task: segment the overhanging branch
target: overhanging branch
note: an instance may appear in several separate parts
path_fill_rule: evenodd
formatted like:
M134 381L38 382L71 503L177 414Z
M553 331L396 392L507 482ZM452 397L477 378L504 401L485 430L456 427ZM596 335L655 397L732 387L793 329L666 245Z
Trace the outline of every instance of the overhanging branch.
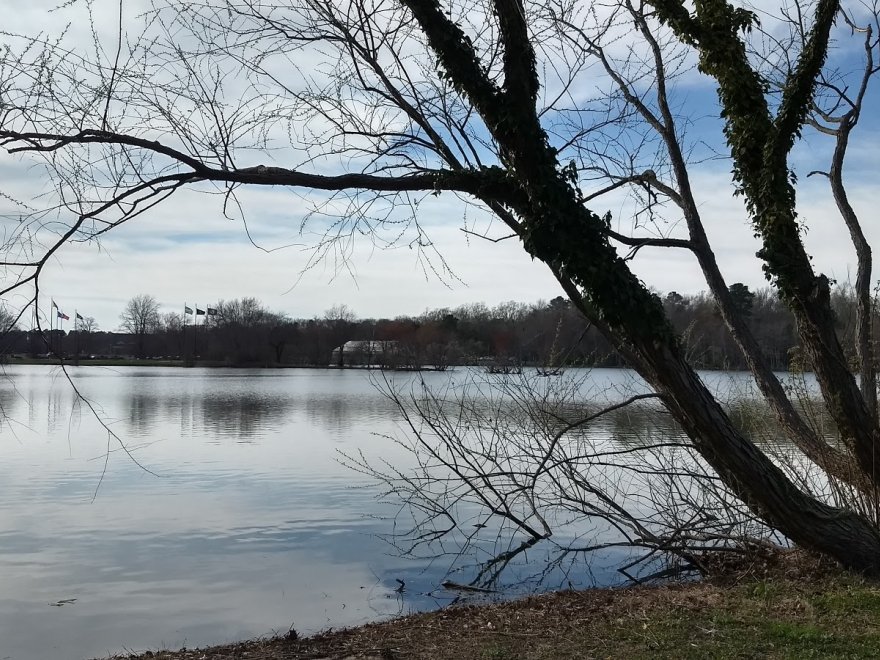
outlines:
M0 130L0 145L5 146L9 153L32 152L53 152L75 145L99 143L114 146L127 146L164 156L190 169L166 177L182 183L209 181L237 184L298 187L332 191L363 190L382 192L453 191L469 194L487 201L495 201L512 205L524 203L516 185L501 167L486 167L478 169L428 170L412 174L382 176L364 173L349 173L330 176L304 172L288 168L262 165L236 169L225 169L213 167L191 155L157 141L115 132L88 130L70 135Z

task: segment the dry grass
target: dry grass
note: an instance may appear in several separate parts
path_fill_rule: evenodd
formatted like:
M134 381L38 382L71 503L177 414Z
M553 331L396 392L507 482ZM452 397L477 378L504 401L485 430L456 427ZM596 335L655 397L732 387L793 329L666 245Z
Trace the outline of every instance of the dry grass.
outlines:
M859 658L880 657L880 586L802 558L749 567L746 572L698 583L554 593L501 604L472 607L455 607L350 629L325 632L309 638L273 638L198 650L162 651L129 657L141 660L287 660L311 658L408 658L505 660L515 658L751 658Z

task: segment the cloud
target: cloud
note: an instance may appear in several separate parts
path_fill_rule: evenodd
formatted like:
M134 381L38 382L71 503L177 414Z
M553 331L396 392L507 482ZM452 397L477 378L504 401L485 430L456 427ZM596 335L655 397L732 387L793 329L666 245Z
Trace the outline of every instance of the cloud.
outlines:
M166 311L180 311L184 302L205 304L219 300L255 295L270 307L298 318L317 316L335 303L347 303L361 318L420 313L426 309L481 301L491 304L511 299L526 302L553 297L562 293L546 267L531 260L516 239L493 243L462 233L463 226L498 237L505 232L497 221L491 226L485 214L446 194L424 201L418 219L432 247L409 246L416 234L413 228L392 248L380 249L370 234L354 234L343 256L335 252L303 273L314 253L314 235L299 235L299 225L309 205L285 190L251 188L243 196L248 228L265 248L298 243L294 246L267 253L251 245L242 222L221 217L219 198L191 192L124 225L96 244L70 244L49 264L43 280L43 294L55 297L68 312L75 307L84 315L95 316L104 330L118 327L118 316L127 299L142 292L157 296ZM691 178L707 233L728 283L742 281L755 288L767 285L755 254L759 247L741 200L733 197L729 174L724 167L696 168ZM825 181L810 180L801 185L799 198L807 248L817 269L839 280L856 271L853 250ZM693 256L683 250L646 248L632 261L634 271L649 285L663 291L697 292L707 288ZM872 186L854 182L849 187L850 200L865 218L873 198ZM600 208L613 208L620 231L631 231L631 210L620 198L605 200ZM880 239L880 229L864 223L869 239ZM679 222L670 235L684 236L685 228ZM647 229L638 229L635 235L648 235Z
M49 264L41 289L61 303L66 311L76 308L83 315L95 316L103 330L118 327L118 316L128 298L141 292L157 296L165 311L182 311L184 302L201 304L245 296L256 296L271 308L301 319L317 316L335 303L346 303L362 318L420 313L428 308L451 306L478 300L492 304L510 299L528 301L560 295L558 287L545 265L533 262L517 243L509 240L498 244L466 237L455 224L433 227L430 233L450 273L442 273L441 258L425 250L406 247L375 249L368 237L358 237L347 264L336 263L329 257L304 273L312 251L293 248L266 253L251 245L241 228L218 241L208 233L206 241L190 234L187 241L177 242L160 237L149 243L149 249L141 249L141 229L121 228L100 245L71 245L63 249L58 259Z
M500 223L491 224L486 215L449 194L423 197L416 206L401 204L390 210L387 200L373 205L360 220L350 198L317 191L251 187L238 188L235 199L225 197L222 189L204 185L198 190L182 191L148 213L114 230L98 243L74 244L63 248L45 270L42 292L87 315L95 316L104 329L114 329L125 300L141 292L155 295L169 311L182 309L183 303L255 296L274 309L302 318L318 315L335 303L346 303L363 317L418 313L427 308L483 301L490 304L511 299L527 302L561 293L545 266L533 262L515 240L495 244L462 234L462 228L502 235ZM728 282L742 281L755 288L766 284L755 254L759 246L740 200L733 197L728 162L706 161L692 169L692 182L707 231ZM805 177L806 171L828 167L830 140L809 131L792 159L801 178L799 191L802 216L808 228L804 239L817 267L839 279L854 270L852 250L824 180ZM704 154L703 141L723 153L712 85L702 75L688 70L671 89L673 105L691 118L686 141ZM646 283L664 291L698 292L706 287L693 257L686 252L645 248L632 261L634 270ZM863 217L868 217L878 141L874 134L878 121L866 115L850 148L846 172L851 198ZM79 2L68 9L47 15L36 5L23 6L5 27L19 32L55 31L74 18L68 40L89 49L92 39ZM45 192L47 183L37 169L6 155L0 157L1 191L26 200ZM632 232L634 206L624 198L612 196L596 202L596 211L612 210L617 229ZM242 164L291 164L303 158L302 151L280 150L241 152ZM115 21L114 2L96 5L97 30L111 43ZM340 231L347 237L319 263L310 262L324 235ZM361 161L344 162L340 154L332 154L311 165L327 172L360 167ZM684 228L673 208L658 230L682 237ZM587 70L574 94L594 95L596 67ZM623 38L610 43L614 57L625 58L634 40ZM126 4L126 15L131 19L148 4ZM2 221L6 236L18 226L14 217ZM272 132L273 145L289 142L290 135ZM15 214L15 205L0 199L2 211ZM639 82L639 90L647 90L653 82L648 77ZM617 30L625 38L631 31L628 22ZM306 64L320 54L311 49ZM871 239L877 232L865 225ZM640 236L653 228L634 230Z

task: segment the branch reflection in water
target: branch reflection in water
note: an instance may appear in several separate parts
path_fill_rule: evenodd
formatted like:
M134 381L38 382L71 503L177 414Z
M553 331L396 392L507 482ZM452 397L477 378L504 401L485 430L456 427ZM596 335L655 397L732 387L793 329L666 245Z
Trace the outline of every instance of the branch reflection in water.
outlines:
M648 513L661 491L640 491L646 482L634 463L611 469L602 463L626 463L636 453L642 467L686 469L687 452L677 447L632 451L678 438L651 400L640 401L563 434L541 471L536 469L555 433L599 409L598 391L611 403L645 391L631 373L619 370L569 371L557 378L543 380L547 396L531 404L518 394L519 376L481 384L482 371L462 369L441 373L388 375L396 392L442 392L419 403L436 429L403 415L395 400L374 387L367 372L350 370L256 370L69 367L74 382L139 461L160 477L144 472L114 446L97 499L92 501L107 451L107 432L77 400L61 373L49 366L8 366L0 384L0 576L0 635L4 654L17 658L89 657L129 648L193 646L287 630L292 622L301 633L351 624L455 601L498 598L548 588L620 583L626 578L616 570L634 556L607 536L618 524L630 540L671 533ZM458 482L435 479L422 485L417 467L442 468L437 458L409 451L419 440L452 439L469 427L468 443L479 437L495 454L480 455L474 443L465 463L492 473L491 483L507 488L507 497L490 501L496 513L460 490ZM397 491L379 490L373 474L362 475L339 464L339 452L380 467L396 480ZM637 525L586 491L588 484L600 493L632 496ZM422 509L400 508L408 487ZM428 544L416 544L417 534L447 530ZM465 404L457 418L447 415L458 395ZM404 435L409 419L422 436ZM392 539L404 553L391 552L383 539ZM426 498L428 486L447 499ZM708 375L727 388L728 376ZM47 604L77 598L60 608ZM465 590L459 586L475 586L492 592ZM481 386L464 392L465 382ZM604 545L598 554L585 548Z
M583 370L550 380L534 372L498 375L471 371L436 386L423 380L402 386L380 375L375 381L404 419L397 433L387 436L411 456L405 467L367 456L364 452L346 454L345 463L384 484L384 500L399 506L390 541L403 556L446 563L450 570L468 574L467 588L508 593L509 568L537 548L543 548L542 569L528 576L512 570L521 591L523 579L535 588L565 586L571 573L579 575L597 564L634 581L667 577L685 571L704 572L718 554L754 552L756 547L783 547L787 541L755 517L701 459L657 399L634 377L603 388L590 371ZM779 437L768 411L758 405L747 381L737 377L725 385L723 375L707 376L726 391L731 416L763 444ZM812 491L830 495L827 482L812 475L793 446L779 445L773 449L778 461ZM816 408L817 420L828 416Z

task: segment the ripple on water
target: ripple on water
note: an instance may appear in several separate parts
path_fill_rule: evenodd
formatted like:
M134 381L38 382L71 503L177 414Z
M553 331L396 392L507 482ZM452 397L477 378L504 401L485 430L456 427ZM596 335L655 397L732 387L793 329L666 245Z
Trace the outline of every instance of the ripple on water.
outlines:
M338 451L363 452L397 466L411 461L401 448L381 436L397 432L398 413L363 372L320 370L258 371L151 368L71 368L80 389L99 409L105 426L84 410L56 368L10 366L0 384L0 406L7 416L0 429L0 656L20 660L99 656L123 649L194 646L286 630L292 623L300 632L353 624L413 609L436 607L457 597L438 588L451 566L461 582L468 582L468 562L456 563L454 554L435 561L400 558L378 536L391 530L387 518L395 509L379 506L376 486L340 464ZM592 575L564 566L550 570L541 562L545 550L537 546L529 554L538 563L514 566L505 582L513 593L543 580L553 586L614 581L613 556L592 565ZM598 375L604 386L634 382L628 373L610 369ZM467 373L425 374L435 385L466 378ZM500 548L474 545L474 562ZM415 383L418 375L394 375L404 385ZM394 593L399 578L407 584L404 594ZM72 598L77 600L55 608L49 604Z

